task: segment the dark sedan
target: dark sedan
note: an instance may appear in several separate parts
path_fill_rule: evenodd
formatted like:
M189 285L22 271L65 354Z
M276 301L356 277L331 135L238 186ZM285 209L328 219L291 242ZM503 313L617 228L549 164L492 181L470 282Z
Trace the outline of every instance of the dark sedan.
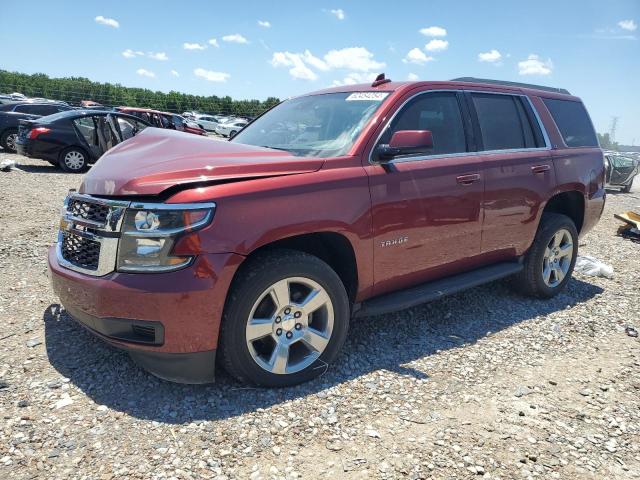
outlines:
M15 144L18 132L18 128L20 120L27 119L33 119L73 109L67 103L48 101L25 101L8 103L0 106L0 146L7 151L14 152L16 147Z
M16 145L17 153L32 158L42 159L59 166L66 172L83 172L104 153L117 144L136 135L140 131L149 126L147 122L130 115L114 112L91 110L73 110L43 117L36 120L21 120Z

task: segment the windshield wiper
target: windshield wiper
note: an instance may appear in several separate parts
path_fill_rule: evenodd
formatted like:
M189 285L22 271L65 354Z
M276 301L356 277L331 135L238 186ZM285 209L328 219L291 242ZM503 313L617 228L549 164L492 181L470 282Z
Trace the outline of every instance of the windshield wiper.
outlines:
M262 145L259 147L273 149L283 151L289 151L288 149L277 147L265 145Z

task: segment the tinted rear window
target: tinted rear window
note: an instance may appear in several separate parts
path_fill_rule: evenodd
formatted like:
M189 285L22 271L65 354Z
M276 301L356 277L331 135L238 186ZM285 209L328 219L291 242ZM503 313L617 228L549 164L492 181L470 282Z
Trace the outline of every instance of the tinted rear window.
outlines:
M598 143L594 129L583 104L579 102L565 100L551 99L543 99L544 102L552 116L565 142L568 147L597 147Z
M480 128L484 150L498 150L532 148L537 146L533 131L528 117L520 100L510 95L492 94L480 94L472 93L472 97Z

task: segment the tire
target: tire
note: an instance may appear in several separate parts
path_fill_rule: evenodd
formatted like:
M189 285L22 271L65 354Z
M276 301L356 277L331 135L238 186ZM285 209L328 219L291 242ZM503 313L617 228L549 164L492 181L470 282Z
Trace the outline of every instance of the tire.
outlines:
M631 191L634 179L630 179L632 180L626 185L622 187L621 191L624 193L630 193L630 191Z
M84 150L78 147L71 147L62 151L59 157L58 164L65 172L72 173L84 173L88 168L88 155Z
M0 138L0 146L6 151L14 153L16 152L15 142L16 142L18 131L17 129L9 128L3 132Z
M236 131L232 131L229 133L229 137L230 139L234 137L237 133Z
M243 265L232 285L226 303L221 326L218 355L219 361L227 372L243 383L268 387L287 387L311 380L325 372L340 350L346 338L350 315L350 305L344 285L336 273L326 263L314 256L296 251L283 249L260 254ZM316 304L305 309L303 303L309 299Z
M571 219L565 215L554 213L543 213L534 241L524 258L524 269L516 277L516 287L524 294L538 298L551 298L564 289L572 274L577 256L578 246L578 235L575 225Z

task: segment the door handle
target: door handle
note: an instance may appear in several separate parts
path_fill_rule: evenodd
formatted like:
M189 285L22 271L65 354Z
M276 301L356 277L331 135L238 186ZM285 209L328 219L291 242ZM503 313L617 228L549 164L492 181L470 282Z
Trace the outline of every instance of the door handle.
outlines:
M479 180L480 180L480 174L468 174L466 175L461 175L457 177L456 176L457 183L461 184L462 185L470 185Z
M546 165L540 165L532 166L531 169L532 173L535 174L539 173L543 173L550 170L550 166L545 164Z

